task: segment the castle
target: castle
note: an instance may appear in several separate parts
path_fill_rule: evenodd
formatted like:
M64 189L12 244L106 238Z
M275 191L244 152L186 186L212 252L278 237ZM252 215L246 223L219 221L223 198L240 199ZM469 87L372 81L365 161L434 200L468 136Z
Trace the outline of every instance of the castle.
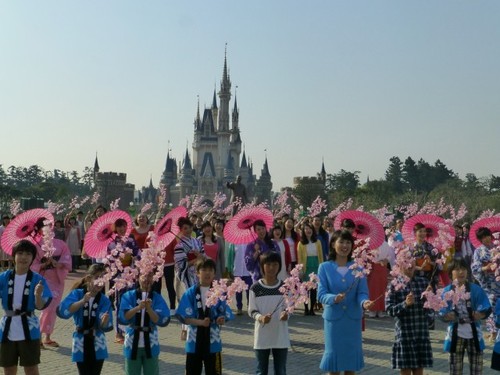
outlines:
M96 154L94 165L94 183L96 190L100 196L100 202L104 207L108 208L110 203L120 197L119 205L118 207L123 210L128 209L132 202L134 204L134 199L135 185L126 182L127 173L105 172L101 172Z
M239 174L242 179L242 183L246 185L248 198L257 202L267 201L271 202L272 183L267 158L266 158L259 178L254 174L253 165L242 149L242 140L240 135L239 118L239 110L235 94L232 112L230 117L231 83L227 65L227 57L225 53L222 77L219 93L214 90L211 108L205 108L202 116L200 112L199 101L194 122L194 135L192 147L192 160L187 148L181 164L178 167L176 159L172 157L168 151L164 170L161 177L161 181L167 188L167 201L175 206L187 195L195 194L204 196L207 200L211 200L217 192L223 192L229 196L231 192L226 187L226 182L233 182ZM141 190L139 199L140 203L154 202L157 192L151 180L149 185Z

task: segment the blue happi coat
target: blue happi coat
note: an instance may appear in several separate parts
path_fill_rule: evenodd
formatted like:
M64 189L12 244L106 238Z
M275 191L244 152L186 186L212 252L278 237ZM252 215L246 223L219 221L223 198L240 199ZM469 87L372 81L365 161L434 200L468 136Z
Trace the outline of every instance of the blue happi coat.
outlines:
M135 335L139 335L141 331L137 327L141 327L139 314L134 315L130 320L125 319L125 313L131 309L136 307L141 301L142 297L142 292L138 289L126 292L122 297L119 308L118 319L119 323L127 326L125 331L124 352L124 356L128 359L134 359L137 352L137 345L139 336L135 337ZM167 326L170 321L170 311L165 301L161 295L153 291L147 296L152 300L152 307L159 318L156 324L151 321L146 311L145 315L145 322L143 328L146 353L149 357L157 357L160 350L158 332L157 326L163 327Z
M210 326L209 345L210 353L214 353L221 352L222 348L222 344L220 334L220 326L216 322L217 318L223 316L227 322L234 319L232 311L225 301L219 300L216 305L206 309L206 314L211 320ZM184 325L187 318L200 319L205 319L201 314L202 306L201 295L199 286L192 286L183 294L176 312L176 316ZM196 344L198 329L199 327L192 325L187 325L187 337L185 347L186 353L196 353Z
M97 360L102 360L108 357L107 345L105 333L113 329L112 305L108 297L101 292L95 298L89 314L89 308L88 304L73 313L69 311L70 306L74 303L82 300L87 290L82 288L73 290L61 303L57 310L57 315L63 319L70 319L72 316L77 329L73 334L72 345L72 362L83 362L85 357L84 348L84 329L93 329L87 334L93 334L95 355ZM100 324L102 317L105 313L109 313L109 321L105 327L101 327Z
M34 290L37 284L41 281L44 288L42 298L44 305L42 309L46 308L52 300L52 294L45 279L39 274L28 270L26 278L23 295L22 306L20 310L26 314L22 314L23 325L29 333L29 337L25 337L26 340L33 340L40 339L40 326L38 317L34 314L35 306L35 295ZM2 301L2 306L5 311L13 311L12 305L14 286L15 270L8 270L0 274L0 294ZM0 339L2 343L7 339L11 318L4 314L0 321Z
M469 315L476 311L485 314L486 319L491 313L492 309L487 295L481 287L473 283L466 283L466 291L470 293L470 299L466 301L466 305ZM458 322L449 322L444 343L444 351L454 353L456 349ZM475 321L471 323L474 344L478 351L483 351L485 347L480 321ZM447 307L440 310L439 315L443 316L450 312L456 311L450 300ZM443 295L454 287L452 283L443 290Z

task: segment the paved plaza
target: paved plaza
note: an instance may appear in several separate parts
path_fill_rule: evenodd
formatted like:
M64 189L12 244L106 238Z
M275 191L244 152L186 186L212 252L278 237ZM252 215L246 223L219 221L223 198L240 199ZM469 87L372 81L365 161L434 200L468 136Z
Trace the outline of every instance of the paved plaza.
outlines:
M299 309L289 322L292 347L288 354L287 371L288 375L322 374L318 367L323 349L323 321L321 316L303 316ZM223 346L223 373L227 375L255 373L254 355L252 350L253 338L253 322L247 315L237 316L223 328L222 334ZM391 369L390 354L393 338L393 319L388 317L381 319L366 319L367 328L363 335L364 341L365 367L360 373L365 374L396 374L397 372ZM73 320L58 319L53 339L59 342L61 347L56 349L50 348L42 351L40 370L41 374L77 374L76 367L71 361L71 339L74 328ZM160 374L184 374L185 359L183 341L180 340L180 323L173 318L168 327L160 328L161 351L160 356ZM441 351L445 325L439 322L431 334L434 351L434 368L426 370L425 374L442 374L448 372L447 355ZM103 374L120 374L124 372L122 346L114 343L114 332L107 333L110 356L104 363ZM494 374L493 370L489 369L491 357L491 344L489 344L485 353L485 365L484 374ZM70 274L65 285L67 291L77 278L83 276L83 270L78 274ZM466 364L464 373L470 373Z

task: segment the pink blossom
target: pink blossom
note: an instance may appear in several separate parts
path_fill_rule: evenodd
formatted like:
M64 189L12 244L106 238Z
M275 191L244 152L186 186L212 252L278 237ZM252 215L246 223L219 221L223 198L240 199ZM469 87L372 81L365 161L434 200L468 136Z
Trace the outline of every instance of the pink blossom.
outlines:
M93 195L90 202L91 205L96 205L98 203L100 196L100 195L96 190Z
M442 298L443 292L444 289L438 289L435 294L430 287L429 289L423 292L421 297L426 299L425 300L424 307L425 308L431 309L435 311L439 311L444 308L448 306L447 302Z
M57 204L49 200L47 203L47 210L51 213L56 215L62 213L64 210L64 205L62 204Z
M308 212L309 216L313 217L316 216L320 214L324 211L326 211L327 206L326 201L319 196L317 196L317 198L311 203L311 207L309 209L308 207Z
M45 255L45 257L51 257L54 253L56 249L55 248L53 243L54 237L54 233L51 226L53 224L49 221L44 221L44 227L42 228L43 238L41 248Z
M121 198L117 198L117 199L111 202L110 205L110 211L114 211L114 210L118 209L119 205L119 202Z
M375 216L381 223L383 227L389 227L394 220L395 215L389 209L386 204L384 206L380 208L373 211L372 212L373 216Z
M21 205L19 200L13 199L10 205L10 212L12 216L16 216L21 210Z
M288 192L285 188L285 190L277 196L273 203L273 215L275 218L279 218L283 216L285 214L289 215L291 212L291 207L288 201L290 198L288 194Z
M146 205L145 203L141 209L140 213L143 214L144 214L149 211L152 207L152 203L146 203Z
M309 276L309 281L301 282L300 277L299 277L302 271L303 266L299 263L291 272L289 277L284 280L280 291L283 295L283 302L280 302L276 307L275 311L283 305L285 310L288 314L292 314L296 307L308 301L308 294L311 289L316 289L318 284L318 277L313 272Z
M370 238L363 240L356 240L354 249L352 254L354 263L349 267L353 272L354 276L358 278L370 275L372 269L372 265L375 261L378 255L378 249L370 250L369 245Z
M353 203L353 202L352 198L348 198L347 200L341 203L328 214L328 217L333 219L337 216L342 212L350 209Z

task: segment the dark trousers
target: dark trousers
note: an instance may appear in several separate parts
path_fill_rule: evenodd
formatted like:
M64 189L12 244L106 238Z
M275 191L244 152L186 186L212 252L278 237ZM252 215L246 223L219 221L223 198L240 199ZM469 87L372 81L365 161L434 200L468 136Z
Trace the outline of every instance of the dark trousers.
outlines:
M170 309L175 309L176 303L176 294L174 284L175 269L175 265L164 266L164 273L165 281L169 299ZM162 285L162 281L161 279L155 282L154 282L152 286L152 290L160 294L161 294Z
M185 375L201 375L203 367L204 365L205 371L205 375L222 375L222 366L221 353L219 352L217 353L187 353L186 358L186 370Z
M84 362L76 362L79 375L100 375L103 367L104 360L97 360L95 355L94 340L93 336L85 335L84 338Z
M255 351L257 362L257 368L256 375L268 375L269 358L272 351L274 366L274 375L286 375L286 366L287 354L288 348L274 348L272 349L256 349Z

